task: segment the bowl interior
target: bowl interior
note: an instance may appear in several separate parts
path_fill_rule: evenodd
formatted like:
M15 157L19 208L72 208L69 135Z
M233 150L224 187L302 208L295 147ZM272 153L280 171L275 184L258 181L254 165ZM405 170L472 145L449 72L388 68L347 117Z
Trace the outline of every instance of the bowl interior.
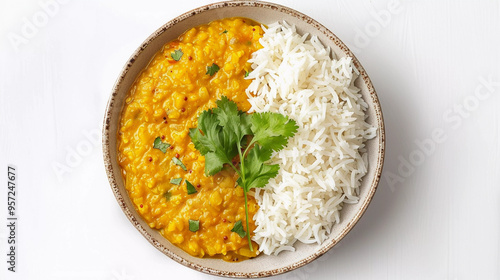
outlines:
M344 44L332 33L312 19L289 8L270 3L260 2L233 1L217 3L198 8L174 19L153 33L133 55L118 79L109 101L105 119L103 141L104 157L109 180L114 193L125 214L138 230L158 249L178 262L203 272L224 276L241 277L254 277L274 275L288 271L308 263L324 253L338 242L356 223L367 207L377 187L383 163L384 137L384 129L381 109L375 92L370 80L357 60ZM356 82L369 106L367 122L378 127L377 136L366 143L368 152L369 164L368 172L363 179L357 204L345 205L341 213L341 223L334 226L333 230L328 239L321 245L306 245L297 243L295 252L283 252L276 256L268 256L262 255L257 258L237 263L229 263L218 259L200 258L193 257L172 244L143 221L135 210L127 194L117 161L116 137L122 107L126 96L137 75L146 67L152 57L166 43L176 38L188 29L192 27L226 17L248 17L266 25L281 19L295 25L299 33L309 33L317 36L325 46L329 46L338 57L351 56L361 75Z

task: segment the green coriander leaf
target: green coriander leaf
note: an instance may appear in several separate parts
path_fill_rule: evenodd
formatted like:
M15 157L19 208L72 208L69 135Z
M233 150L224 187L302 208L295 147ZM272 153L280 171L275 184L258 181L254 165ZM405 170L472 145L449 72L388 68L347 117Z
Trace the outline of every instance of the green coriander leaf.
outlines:
M182 163L182 161L175 157L173 157L172 160L173 163L179 166L185 171L187 171L187 170L186 166Z
M166 198L166 201L170 201L171 197L171 195L170 191L168 191L164 193L163 196L164 197Z
M270 158L272 151L268 149L262 148L256 145L248 154L245 158L243 164L245 168L244 172L245 182L244 184L241 177L240 177L237 182L246 192L253 188L262 188L266 186L270 179L275 177L278 173L279 169L279 165L270 165L263 163Z
M245 71L244 77L246 78L246 76L247 78L250 73L250 71Z
M161 137L157 137L154 141L154 143L153 148L161 150L164 153L166 153L167 149L171 146L169 143L164 143L161 141Z
M198 119L198 124L197 128L190 128L189 134L193 143L198 151L203 155L211 151L215 151L222 148L220 145L220 139L218 139L221 128L218 121L217 116L210 111L205 111L201 113Z
M210 119L215 123L209 126L209 129L201 130L200 127L204 127L199 120L197 128L191 129L189 134L195 146L195 148L199 150L201 154L205 156L205 175L213 175L220 171L225 163L229 163L236 155L238 153L236 143L236 138L226 131L227 132L222 132L222 127L218 125L218 121L215 114L207 113L212 115Z
M262 147L276 151L283 149L287 144L288 138L293 136L296 132L298 128L295 121L290 119L287 117L278 113L264 112L266 113L256 113L252 115L252 126L251 128L254 134L254 138L252 141L259 143Z
M235 223L231 232L235 232L236 233L242 238L244 238L246 235L247 234L244 229L242 223L242 221L240 220Z
M252 123L252 115L244 113L243 112L240 116L240 125L239 127L241 131L241 135L253 135L253 133L251 129Z
M186 187L188 195L194 194L198 192L197 191L193 185L187 180L185 180L186 184Z
M238 141L241 144L243 136L251 133L251 122L247 114L239 111L235 103L224 96L221 100L217 101L218 107L208 111L204 111L198 118L198 126L195 128L191 128L189 134L195 147L201 154L205 156L205 173L207 176L216 174L223 168L224 164L230 163L234 157L238 154Z
M177 49L179 50L175 50L172 54L171 52L171 56L175 61L179 61L183 55L183 53L181 49Z
M220 69L220 68L217 64L213 63L211 66L207 66L207 70L206 74L212 76L217 73Z
M199 230L199 220L193 220L189 219L189 229L191 232L195 232Z
M170 183L176 185L180 185L180 183L181 183L183 179L181 178L174 178L170 180Z
M231 122L237 121L239 114L239 112L236 103L230 100L225 96L222 96L220 100L217 100L216 105L217 103L217 108L213 108L213 112L217 117L221 126L226 126Z
M263 148L259 146L255 146L254 148L255 150L255 154L258 160L263 163L271 159L271 158L273 151L273 150L265 148ZM253 160L253 156L252 154L252 158Z
M214 114L216 115L219 121L220 126L222 126L224 132L228 131L236 137L235 142L241 142L242 138L246 135L251 134L251 125L250 116L245 113L238 110L236 103L230 100L225 96L222 96L222 98L216 102L218 107L213 109Z
M250 177L246 185L247 191L248 191L253 188L261 188L265 187L268 183L270 179L276 177L280 168L278 164L271 165L263 164L259 172L260 172L258 176L254 176Z
M224 31L220 33L220 35L223 34L228 33L228 30L224 30Z
M205 173L207 176L211 176L216 174L222 170L224 164L229 162L225 154L220 152L210 152L205 155Z

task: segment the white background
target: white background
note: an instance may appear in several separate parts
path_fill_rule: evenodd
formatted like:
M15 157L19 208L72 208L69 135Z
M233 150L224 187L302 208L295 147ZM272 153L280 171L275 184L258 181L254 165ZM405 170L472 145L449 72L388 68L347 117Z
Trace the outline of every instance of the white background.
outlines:
M326 256L301 269L272 279L500 279L500 165L499 161L500 49L500 7L498 1L402 1L390 6L388 0L373 1L323 0L286 0L276 2L298 10L316 19L334 32L352 49L371 77L380 98L386 123L387 147L384 175L371 205L356 227ZM22 1L1 0L0 6L0 187L0 279L106 279L110 280L155 279L212 279L216 278L187 268L173 261L152 247L128 221L116 202L105 175L99 136L106 103L115 80L130 55L153 31L174 17L191 9L209 3L205 1L74 1L54 6L47 12L42 6L50 0ZM8 272L5 260L8 234L6 226L7 164L14 164L18 170L18 229L17 273ZM439 141L428 140L436 133L442 133Z

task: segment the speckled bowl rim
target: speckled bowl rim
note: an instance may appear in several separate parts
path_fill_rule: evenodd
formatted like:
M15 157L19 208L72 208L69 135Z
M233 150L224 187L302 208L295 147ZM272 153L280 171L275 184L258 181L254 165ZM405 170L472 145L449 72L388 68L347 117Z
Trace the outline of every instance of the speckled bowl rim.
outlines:
M121 208L129 220L152 245L169 257L183 265L201 272L218 276L245 278L249 278L273 276L294 270L311 262L324 254L341 240L354 227L366 210L371 201L379 183L383 167L385 151L385 130L382 112L379 100L371 81L366 72L356 57L338 37L320 23L308 16L285 6L261 1L235 1L215 2L214 3L199 7L185 13L173 19L158 29L144 41L142 45L136 50L122 70L114 86L107 105L103 126L103 155L107 176L113 192ZM176 24L205 11L226 7L238 7L242 6L256 7L275 10L285 13L302 20L320 31L343 51L353 59L353 63L360 72L360 76L364 81L372 98L376 121L378 127L377 132L379 139L377 164L367 197L354 216L341 233L337 239L331 240L329 244L324 244L313 254L299 261L287 266L277 269L254 272L233 272L220 270L193 263L183 258L171 251L150 235L144 227L136 220L131 211L126 205L120 192L117 181L123 178L115 178L113 171L112 162L118 160L111 157L111 150L117 147L110 147L111 128L110 123L113 107L118 106L115 102L121 84L130 68L148 45L153 40Z

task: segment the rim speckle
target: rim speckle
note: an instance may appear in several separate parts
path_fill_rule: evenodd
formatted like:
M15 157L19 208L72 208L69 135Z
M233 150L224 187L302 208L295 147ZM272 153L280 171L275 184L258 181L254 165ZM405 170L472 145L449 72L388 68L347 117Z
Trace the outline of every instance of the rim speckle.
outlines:
M107 105L103 128L103 152L105 167L110 185L119 205L127 217L134 226L152 245L169 257L183 265L205 273L221 276L245 278L262 277L272 276L293 270L311 262L324 254L336 244L353 228L364 213L371 201L379 183L383 167L385 148L385 131L382 112L378 98L370 79L362 66L354 55L341 40L325 27L313 19L293 9L276 4L258 1L228 1L206 5L185 13L168 22L153 33L133 54L122 70L114 86ZM256 272L234 272L215 269L190 262L173 252L158 241L148 232L149 228L143 227L133 214L134 209L129 209L126 204L125 199L129 199L125 191L125 198L119 188L118 180L123 180L114 176L113 164L117 159L112 156L112 150L116 150L116 146L110 146L110 137L116 137L111 126L111 120L113 109L122 105L116 103L116 97L128 71L149 44L161 34L167 31L175 25L189 18L210 10L219 9L224 7L255 7L277 11L290 15L307 23L318 30L342 50L346 54L352 58L354 64L359 71L360 75L367 87L372 100L376 119L374 123L378 126L377 134L378 142L377 163L375 167L375 174L370 185L367 197L360 206L355 215L339 234L338 238L325 241L315 253L292 264L281 268Z

